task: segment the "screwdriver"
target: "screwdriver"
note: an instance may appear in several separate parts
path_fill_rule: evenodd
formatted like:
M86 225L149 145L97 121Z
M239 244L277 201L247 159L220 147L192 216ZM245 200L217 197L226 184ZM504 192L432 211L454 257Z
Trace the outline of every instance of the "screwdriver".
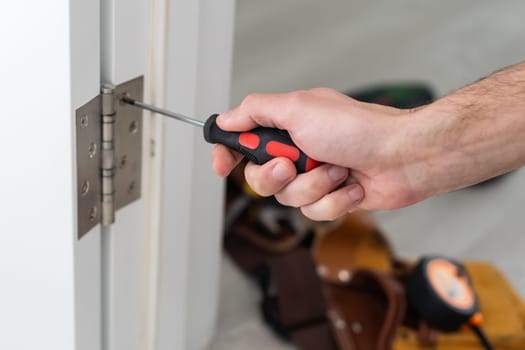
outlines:
M181 114L159 108L124 96L121 101L134 106L203 128L204 139L209 143L217 144L222 144L242 154L249 160L256 164L261 165L276 157L284 157L290 159L294 164L298 173L305 173L319 166L321 163L309 157L295 145L287 131L274 128L260 127L244 132L225 131L218 126L216 122L217 114L213 114L204 122L186 116Z

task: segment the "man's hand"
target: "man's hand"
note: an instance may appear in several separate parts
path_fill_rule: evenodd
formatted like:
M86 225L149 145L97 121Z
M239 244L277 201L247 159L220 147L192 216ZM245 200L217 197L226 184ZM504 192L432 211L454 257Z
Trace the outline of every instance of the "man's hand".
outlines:
M297 175L292 162L283 158L277 158L261 166L248 164L245 169L246 180L255 191L264 196L274 195L281 204L299 207L305 215L315 220L331 220L357 208L368 209L394 209L414 203L434 195L462 188L515 169L525 164L525 62L498 72L433 103L415 110L403 110L359 102L329 89L318 89L271 95L250 95L236 108L221 115L217 120L220 127L230 131L246 131L259 125L287 130L298 147L309 157L327 163L307 173ZM241 159L240 155L220 145L214 149L213 166L218 175L226 176Z
M359 102L330 89L322 88L275 95L250 95L236 108L219 116L217 123L221 128L231 131L243 131L252 129L260 125L287 130L296 144L309 156L326 164L306 173L297 175L293 163L285 158L277 158L261 166L250 163L245 168L246 180L253 190L264 196L274 195L282 204L301 208L305 215L315 220L331 220L357 208L393 208L403 206L416 199L408 189L410 184L404 177L395 154L403 142L403 116L411 112L387 107ZM216 145L213 156L213 167L219 175L226 176L243 156L221 145Z

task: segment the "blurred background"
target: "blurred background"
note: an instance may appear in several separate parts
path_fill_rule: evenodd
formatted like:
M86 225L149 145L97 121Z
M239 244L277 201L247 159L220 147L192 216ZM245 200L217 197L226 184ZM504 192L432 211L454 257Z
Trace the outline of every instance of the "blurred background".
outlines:
M232 106L237 104L250 92L281 92L323 86L334 88L342 92L355 91L382 84L414 82L426 84L439 97L489 74L494 70L525 60L525 2L516 0L503 2L471 0L451 1L387 1L243 0L237 2L233 69ZM525 170L519 170L491 183L440 196L401 210L374 213L398 255L407 258L415 258L426 253L440 253L459 258L489 260L502 270L521 294L525 297L525 264L522 257L525 249L525 230L523 226L525 203ZM260 318L258 309L259 291L228 259L223 257L221 299L217 334L209 349L292 349L290 345L280 341L266 328Z

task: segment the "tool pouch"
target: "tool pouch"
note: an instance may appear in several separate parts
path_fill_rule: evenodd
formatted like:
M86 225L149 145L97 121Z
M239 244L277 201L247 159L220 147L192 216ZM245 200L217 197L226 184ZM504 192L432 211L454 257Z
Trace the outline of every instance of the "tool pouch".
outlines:
M301 350L351 350L482 349L478 339L470 332L440 333L432 329L409 308L404 287L406 278L412 271L412 264L396 257L378 227L367 212L351 213L332 225L317 225L307 221L300 223L295 216L292 223L286 221L287 211L293 216L293 209L286 209L266 200L252 198L227 226L224 245L231 258L259 284L261 292L261 312L267 324L281 337L291 341ZM468 261L465 265L472 280L485 321L483 328L496 349L525 349L525 307L522 300L502 275L491 264ZM266 220L268 216L278 216L276 220ZM230 200L229 209L235 207Z
M328 308L328 313L339 350L361 349L390 349L392 345L397 330L403 320L405 309L404 291L401 284L379 272L363 269L359 269L354 272L352 279L346 283L339 283L325 282L324 287Z
M391 263L391 248L378 230L376 224L366 212L357 212L346 216L337 227L327 231L318 233L313 249L313 255L323 280L323 288L328 307L327 311L338 346L340 350L361 349L379 350L391 348L395 336L404 319L406 307L404 285L388 274Z
M432 329L408 307L404 288L406 279L412 272L413 264L395 256L375 223L370 217L368 213L358 212L346 216L340 225L317 237L313 249L313 253L318 269L323 277L328 310L331 315L333 329L340 349L385 349L408 350L429 349L438 350L443 349L458 350L483 349L478 338L469 329L448 333L443 333ZM525 303L503 275L491 263L476 261L468 261L464 264L472 281L484 319L483 328L489 339L496 349L525 349ZM368 272L368 277L376 276L375 290L370 286L363 288L362 275L364 271ZM368 298L351 304L351 296L365 289ZM353 313L335 312L345 306L345 297L349 300L347 309ZM365 334L365 322L372 323L373 332ZM383 318L376 317L376 322L366 321L373 315L383 315ZM380 309L377 305L383 305L382 311L376 311Z
M307 236L288 251L283 252L279 243L272 251L267 250L269 242L266 238L262 247L253 238L255 225L241 224L234 225L225 237L225 249L240 267L254 277L259 284L262 292L261 311L267 324L280 336L290 340L302 350L333 350L389 349L404 316L405 303L403 286L380 270L389 267L390 249L385 240L377 231L373 223L362 213L349 216L340 223L337 230L329 230L330 234L321 232L327 227L317 228L315 249L321 263L312 257L312 237ZM355 236L347 233L348 225L360 225L360 230ZM360 254L369 264L358 268ZM350 259L347 265L337 255L342 254ZM337 237L336 231L340 233L344 244ZM369 256L369 245L375 247Z

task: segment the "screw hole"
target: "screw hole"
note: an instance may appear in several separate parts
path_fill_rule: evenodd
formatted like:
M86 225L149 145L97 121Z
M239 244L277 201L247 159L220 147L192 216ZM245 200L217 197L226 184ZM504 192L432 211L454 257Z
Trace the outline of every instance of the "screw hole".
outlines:
M86 128L88 126L89 122L89 116L87 115L83 115L80 119L80 125L82 128Z
M131 122L129 127L129 131L131 134L135 134L138 130L138 125L136 121L135 120Z
M85 180L82 185L81 188L81 195L84 196L88 194L90 188L90 184L88 180Z
M132 181L129 185L128 190L128 194L132 194L134 191L136 186L135 181Z
M121 168L121 169L125 167L127 163L127 155L126 157L125 155L121 157L119 164L119 168Z
M94 206L90 208L88 214L89 221L93 222L94 221L96 220L97 216L97 208L98 207Z
M88 148L89 156L90 158L94 158L96 154L97 150L97 146L96 143L92 142L89 146Z

